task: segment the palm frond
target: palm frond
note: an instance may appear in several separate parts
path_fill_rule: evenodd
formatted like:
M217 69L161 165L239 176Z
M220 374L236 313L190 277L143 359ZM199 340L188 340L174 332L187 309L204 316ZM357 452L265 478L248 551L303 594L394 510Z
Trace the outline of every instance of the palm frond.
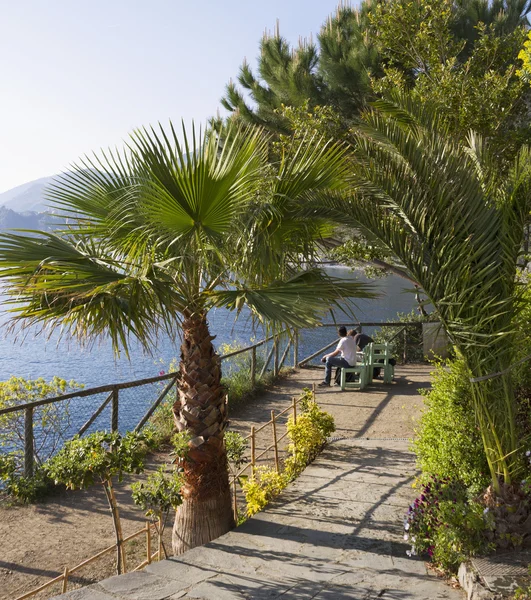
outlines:
M151 265L126 265L102 243L63 238L51 233L24 232L31 235L4 233L0 235L0 278L8 282L6 289L8 296L7 304L14 324L24 327L44 326L49 332L60 329L60 334L75 337L83 343L109 335L116 351L121 347L128 353L131 337L141 340L147 350L152 348L156 332L162 328L171 332L174 325L165 315L180 308L184 300L171 285L171 280Z
M297 274L286 281L278 281L263 287L240 287L228 290L217 290L210 293L210 300L213 306L229 308L239 314L245 306L257 320L274 328L281 328L286 326L298 328L315 326L321 323L324 314L334 310L352 316L354 298L376 298L377 294L372 286L358 282L331 277L319 269L312 269Z

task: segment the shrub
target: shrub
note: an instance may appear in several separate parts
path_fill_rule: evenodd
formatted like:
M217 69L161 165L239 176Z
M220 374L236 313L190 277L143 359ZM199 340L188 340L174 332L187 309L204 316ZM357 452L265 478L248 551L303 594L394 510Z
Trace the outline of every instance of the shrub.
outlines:
M173 406L176 399L167 396L161 403L149 420L148 424L145 429L153 430L157 446L168 443L175 431L175 423L173 411Z
M222 383L225 387L227 391L230 406L233 407L263 391L266 385L266 377L260 378L259 374L264 364L264 359L257 352L256 361L256 372L255 385L253 386L251 378L251 356L250 352L246 352L227 359L223 363L223 374ZM222 356L245 348L240 344L223 344L219 346L218 351Z
M48 404L34 408L33 416L34 430L39 433L34 437L34 456L37 463L42 464L55 453L70 429L70 405L68 400L60 402ZM6 381L0 382L0 409L6 408L58 396L70 393L85 386L74 381L67 381L58 377L53 377L51 381L47 382L42 378L30 381L20 377L13 377ZM11 453L16 459L17 472L21 470L25 431L25 418L24 411L18 411L0 415L0 449Z
M422 488L420 495L409 508L404 521L404 539L414 544L408 554L427 553L435 563L445 570L455 572L461 562L475 555L493 550L494 546L489 540L488 532L494 530L494 519L482 503L470 498L468 490L462 483L445 479L431 478Z
M85 488L97 482L107 481L116 476L120 482L124 473L141 473L144 468L143 459L147 451L144 435L129 432L122 436L116 432L96 432L82 438L77 436L66 442L62 449L44 465L45 470L50 477L58 483L63 483L68 489Z
M285 470L289 479L295 479L306 466L315 459L325 444L327 438L335 429L334 419L330 414L320 409L318 405L313 399L312 392L305 387L300 405L302 411L295 422L293 416L289 416L287 427L290 443L288 447L289 456L285 462Z
M247 516L251 516L260 511L276 496L287 486L289 479L285 473L278 473L270 467L256 467L253 475L243 483L243 489L247 505Z
M424 362L423 337L422 322L428 322L434 319L434 315L424 316L414 309L409 313L398 313L392 320L392 322L410 322L415 324L406 326L407 361L411 362ZM388 341L391 353L397 360L402 361L403 351L403 334L396 335L401 328L383 327L370 335L378 343L384 343Z
M123 547L120 518L118 507L112 484L112 480L116 475L121 482L124 473L140 473L145 469L143 460L148 449L151 439L140 433L129 432L122 436L116 432L96 432L83 438L76 436L65 444L61 450L44 465L47 475L58 483L62 483L69 489L86 488L98 481L103 485L113 521L115 531L117 552L117 573L120 574L125 562L123 558Z
M189 443L192 438L191 432L184 430L173 435L171 442L174 448L173 453L176 456L181 460L186 460L190 447Z
M173 469L168 474L166 465L149 475L145 482L135 482L131 484L133 502L145 512L146 516L150 517L153 521L158 522L156 525L159 541L159 548L162 548L167 559L167 553L163 541L163 535L168 515L171 508L176 508L181 505L183 500L181 491L184 481L182 473Z
M3 484L3 493L25 503L33 502L47 495L53 483L46 474L42 467L36 467L33 477L27 477L21 474L17 466L17 457L12 454L0 454L0 480Z
M422 472L421 480L434 477L462 482L466 488L471 487L477 494L489 484L489 473L479 429L476 424L472 407L471 391L466 368L462 360L456 359L449 363L447 368L440 364L436 366L433 376L433 388L428 391L420 390L425 397L425 408L416 430L416 438L412 445L417 457L417 462Z
M163 466L156 470L154 473L150 474L145 482L135 482L131 484L133 502L137 505L145 512L146 516L158 519L172 508L177 508L182 502L182 497L181 490L183 483L183 478L182 473L174 470L170 473L167 473L167 466Z
M225 445L228 463L233 475L235 475L240 466L249 461L249 459L243 455L247 449L249 443L238 432L227 431L224 436Z

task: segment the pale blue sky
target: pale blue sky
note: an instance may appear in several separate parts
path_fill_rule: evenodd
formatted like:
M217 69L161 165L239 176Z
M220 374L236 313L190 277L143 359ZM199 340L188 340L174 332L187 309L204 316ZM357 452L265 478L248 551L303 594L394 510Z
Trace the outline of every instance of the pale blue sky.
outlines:
M2 92L0 96L0 192L33 179L53 174L65 168L82 154L120 142L133 127L170 119L203 122L217 111L226 82L236 74L244 56L254 65L258 52L258 43L265 29L272 30L279 17L281 34L292 42L316 32L325 19L337 6L339 0L224 0L90 0L0 0L0 44Z

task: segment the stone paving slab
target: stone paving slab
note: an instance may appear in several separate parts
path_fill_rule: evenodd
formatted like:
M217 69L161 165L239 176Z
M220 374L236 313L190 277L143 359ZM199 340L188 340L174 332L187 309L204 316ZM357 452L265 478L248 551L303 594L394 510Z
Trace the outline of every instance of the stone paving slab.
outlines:
M516 588L520 586L524 588L529 584L529 572L528 568L531 563L531 550L520 550L517 552L510 552L494 554L484 558L477 557L471 560L473 566L488 589L494 592L501 593L508 595L515 592Z
M340 600L344 599L371 600L456 600L465 598L463 594L428 572L423 560L406 558L407 545L402 542L402 526L404 510L411 501L411 485L414 475L414 458L404 441L386 440L344 439L331 443L317 460L268 508L228 534L206 545L174 558L151 565L142 572L113 577L96 584L56 598L75 600L146 600L200 599L205 600L292 599Z

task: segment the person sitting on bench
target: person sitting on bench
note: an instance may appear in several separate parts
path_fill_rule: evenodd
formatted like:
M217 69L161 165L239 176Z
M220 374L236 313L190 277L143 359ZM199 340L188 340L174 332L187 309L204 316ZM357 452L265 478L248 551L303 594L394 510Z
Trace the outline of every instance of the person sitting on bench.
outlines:
M369 343L373 343L375 341L371 337L366 334L362 333L358 329L353 329L348 332L348 335L353 337L354 341L360 352L364 351L363 350Z
M338 329L338 333L341 338L337 346L335 351L324 356L321 361L325 363L325 376L324 381L319 384L320 387L329 386L331 381L332 369L334 366L348 368L356 365L356 345L353 337L347 335L347 328L343 326Z

